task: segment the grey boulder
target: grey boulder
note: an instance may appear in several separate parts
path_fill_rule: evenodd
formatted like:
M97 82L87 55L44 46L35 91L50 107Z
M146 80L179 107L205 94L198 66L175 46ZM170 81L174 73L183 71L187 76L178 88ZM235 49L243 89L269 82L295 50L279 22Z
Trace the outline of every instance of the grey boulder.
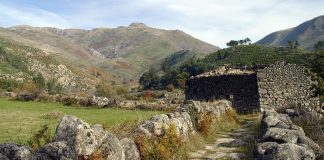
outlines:
M45 145L37 150L35 154L34 160L55 160L59 159L60 160L64 160L77 159L76 155L72 149L63 141L58 141L60 142L53 142Z
M0 144L0 155L1 159L19 160L30 160L32 158L33 154L32 150L29 147L22 145L11 143L3 143L5 144Z
M140 156L139 151L135 143L132 139L128 138L125 138L121 140L121 144L124 150L125 154L125 159L128 160L140 160Z

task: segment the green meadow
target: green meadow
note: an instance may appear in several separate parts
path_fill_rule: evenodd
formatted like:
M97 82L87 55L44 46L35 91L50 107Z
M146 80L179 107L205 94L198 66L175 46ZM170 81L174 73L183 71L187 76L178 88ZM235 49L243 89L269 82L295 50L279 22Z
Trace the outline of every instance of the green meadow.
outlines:
M48 113L53 112L59 112L65 115L73 115L80 118L91 125L96 124L103 124L109 128L118 127L119 124L124 124L128 122L140 121L148 118L162 112L156 111L133 110L129 110L114 108L107 109L99 108L91 108L72 106L73 107L68 107L58 103L25 102L7 100L5 99L0 99L0 143L9 142L21 143L26 144L29 138L39 129L44 125L48 125L52 134L54 134L56 128L61 118L53 118L43 117Z

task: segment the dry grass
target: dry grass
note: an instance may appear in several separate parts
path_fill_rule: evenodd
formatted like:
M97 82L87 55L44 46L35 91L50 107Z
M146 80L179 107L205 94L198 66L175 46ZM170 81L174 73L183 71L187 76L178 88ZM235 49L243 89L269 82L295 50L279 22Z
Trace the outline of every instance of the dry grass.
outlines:
M150 160L154 159L159 160L180 159L179 158L177 153L182 149L183 143L182 139L178 136L177 137L175 125L169 125L171 126L167 129L163 129L165 130L163 135L149 138L145 137L136 137L135 142L139 148L141 157L141 159L146 160Z
M280 113L285 113L286 109L291 108L289 109L293 109L296 111L301 115L297 117L292 117L291 119L295 125L302 127L307 137L308 137L314 141L318 144L324 149L324 117L319 114L315 112L311 112L307 111L307 109L299 105L292 105L290 106L285 108L281 108L281 109L277 111Z

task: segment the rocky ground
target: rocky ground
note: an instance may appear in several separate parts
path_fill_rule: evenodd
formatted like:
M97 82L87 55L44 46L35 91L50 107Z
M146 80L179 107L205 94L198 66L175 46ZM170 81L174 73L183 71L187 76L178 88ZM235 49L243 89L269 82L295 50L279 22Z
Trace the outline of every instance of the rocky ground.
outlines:
M218 135L214 143L209 144L205 144L203 148L200 150L193 152L189 152L189 156L191 160L222 159L232 159L237 160L244 159L248 159L248 155L244 154L242 148L247 146L252 143L253 140L256 135L250 128L253 124L255 122L251 121L247 121L242 127L238 129L233 132L226 132Z

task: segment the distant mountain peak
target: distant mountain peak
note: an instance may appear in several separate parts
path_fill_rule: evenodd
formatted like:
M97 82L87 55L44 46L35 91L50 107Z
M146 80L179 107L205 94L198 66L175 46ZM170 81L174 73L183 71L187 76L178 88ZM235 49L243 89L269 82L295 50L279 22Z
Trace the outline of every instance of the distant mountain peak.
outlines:
M147 27L144 23L134 22L135 23L131 23L129 26L129 27L133 27L142 28Z
M277 46L287 46L287 42L290 40L291 41L298 41L300 45L300 47L305 49L312 50L315 43L319 41L324 39L324 16L322 15L321 15L305 22L293 28L277 31L270 34L266 36L257 42L255 43L259 44Z

